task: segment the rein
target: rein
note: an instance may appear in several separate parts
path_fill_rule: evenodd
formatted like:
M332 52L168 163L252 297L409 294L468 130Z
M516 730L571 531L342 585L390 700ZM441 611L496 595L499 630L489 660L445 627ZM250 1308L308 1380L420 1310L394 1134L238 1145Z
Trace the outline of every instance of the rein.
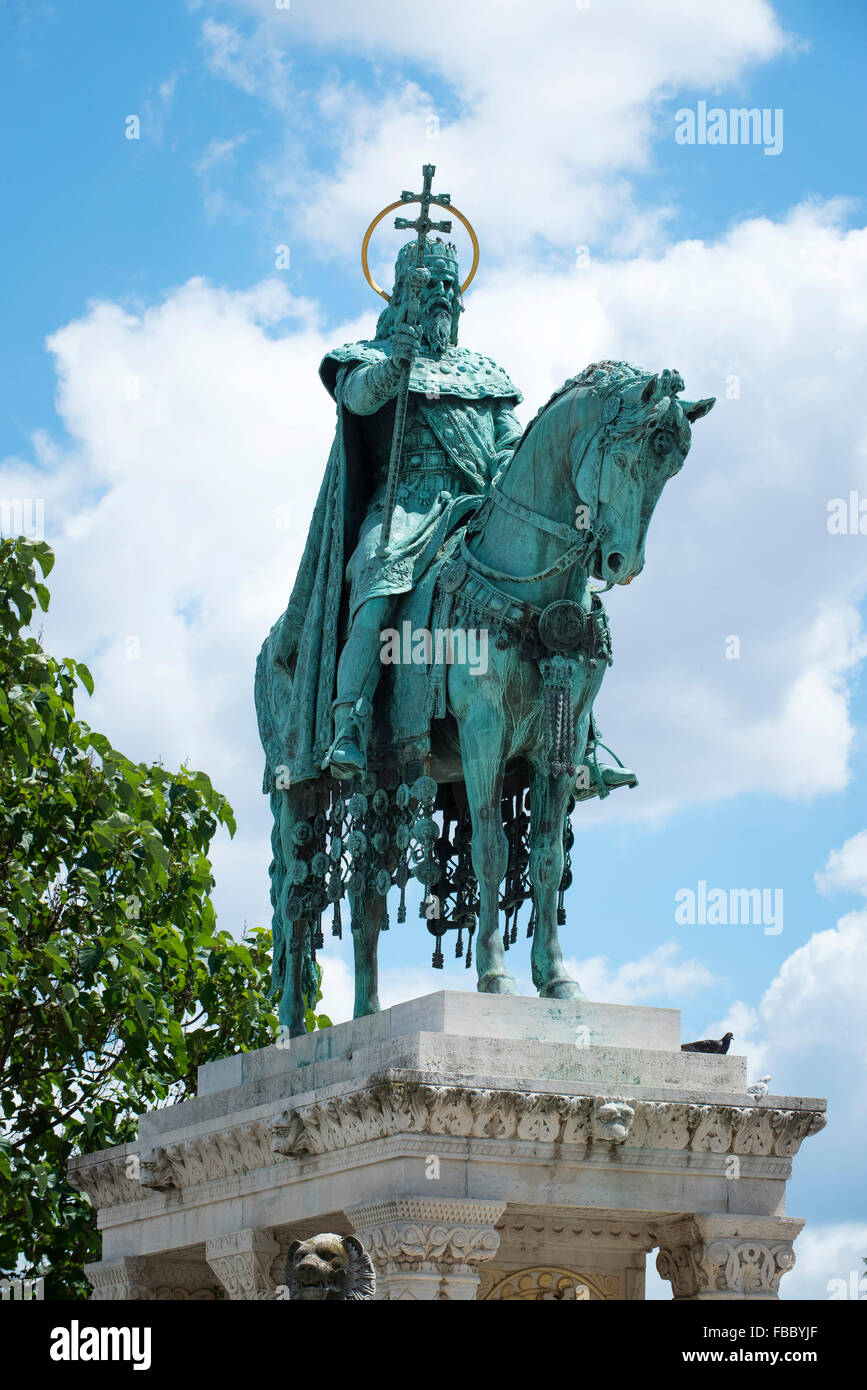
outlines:
M593 525L584 529L581 540L570 544L561 557L545 570L528 576L517 576L488 567L468 550L466 535L462 535L460 543L461 557L469 567L489 579L518 584L534 583L573 568L582 559L591 553L601 535ZM574 529L541 514L506 496L494 486L489 490L488 499L508 514L542 532L568 542L572 541ZM575 472L576 478L591 445L608 421L603 418L586 442ZM598 516L602 458L600 452L594 471L595 498L594 517ZM479 530L478 523L472 529L472 534Z

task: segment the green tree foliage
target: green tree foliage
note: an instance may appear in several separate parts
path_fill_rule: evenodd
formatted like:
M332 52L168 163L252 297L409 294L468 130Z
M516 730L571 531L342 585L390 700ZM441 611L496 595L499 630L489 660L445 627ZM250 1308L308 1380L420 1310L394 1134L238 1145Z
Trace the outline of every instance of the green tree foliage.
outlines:
M28 629L37 607L46 610L50 596L43 582L54 562L49 546L19 538L0 542L0 1083L3 1087L0 1126L0 1275L45 1276L45 1298L87 1297L82 1265L101 1256L92 1207L66 1180L67 1158L134 1139L138 1113L194 1095L197 1066L222 1055L268 1045L277 1033L275 1006L267 997L271 933L257 928L240 941L216 927L208 849L219 824L234 832L232 810L204 773L132 763L75 714L77 687L94 690L86 665L49 656Z

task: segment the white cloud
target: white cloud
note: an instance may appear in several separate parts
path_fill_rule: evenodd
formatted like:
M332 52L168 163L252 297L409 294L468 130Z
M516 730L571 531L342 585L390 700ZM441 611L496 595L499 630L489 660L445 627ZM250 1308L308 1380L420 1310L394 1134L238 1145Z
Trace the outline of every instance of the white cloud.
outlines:
M711 1020L702 1036L718 1037L730 1029L734 1034L733 1052L748 1056L751 1081L766 1073L772 1074L774 1093L824 1095L831 1085L847 1110L867 1099L867 1023L863 1003L863 983L867 975L867 908L844 915L833 928L814 933L785 959L756 1007L737 1000L724 1015ZM857 1126L863 1129L863 1115L858 1115Z
M156 90L149 89L143 105L142 133L145 139L157 145L162 145L170 117L173 109L177 86L181 73L178 69L157 85Z
M246 143L247 136L244 132L224 139L216 137L209 142L194 168L200 180L204 204L209 217L216 218L226 206L226 189L218 181L218 176L224 175L227 169L233 167L235 152Z
M659 946L643 957L612 969L606 957L598 956L583 960L569 959L566 963L567 971L580 982L583 992L589 999L618 1004L659 1003L664 1000L678 1002L714 984L714 976L704 964L692 959L679 959L681 947L677 942L671 941Z
M230 82L247 94L262 97L279 110L285 107L288 93L289 67L284 53L263 34L247 37L236 26L206 18L201 27L201 41L206 66L214 74Z
M814 877L816 885L820 892L830 895L835 892L856 893L867 895L867 831L861 831L846 841L840 849L831 852L824 870L818 871Z
M487 254L539 253L540 244L571 261L575 244L604 237L610 253L656 241L672 209L636 206L628 177L649 167L656 138L673 139L674 122L668 99L681 88L708 96L725 84L736 88L751 66L795 49L766 0L736 0L709 10L686 0L631 0L583 9L554 0L499 0L479 6L444 0L434 16L411 6L336 0L324 7L313 0L293 0L291 11L277 10L272 0L240 0L227 8L232 15L248 15L254 27L205 20L203 34L212 70L269 103L294 101L299 123L315 115L321 146L331 153L330 168L311 169L293 137L291 162L281 155L268 175L269 186L291 202L295 222L341 255L354 254L359 210L386 205L424 159L438 164L438 182L479 227ZM368 61L364 88L341 73L290 94L286 76L276 78L288 53L318 54L324 47L335 66L345 56Z
M209 172L217 165L231 158L234 153L246 140L246 135L240 134L227 139L215 138L211 140L195 166L196 172L201 175Z
M807 1226L797 1240L795 1268L781 1282L781 1294L787 1299L835 1300L857 1297L859 1301L867 1299L867 1270L863 1262L867 1249L867 1221Z

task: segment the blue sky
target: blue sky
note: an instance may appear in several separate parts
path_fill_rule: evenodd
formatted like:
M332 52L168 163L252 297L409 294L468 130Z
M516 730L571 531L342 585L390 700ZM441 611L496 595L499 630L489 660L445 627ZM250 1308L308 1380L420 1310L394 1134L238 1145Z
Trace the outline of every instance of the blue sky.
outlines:
M600 997L683 1008L685 1038L732 1026L739 1049L785 1093L830 1094L842 1126L806 1143L796 1163L789 1208L836 1238L808 1263L813 1298L867 1240L863 1179L866 1034L859 1004L867 960L867 861L863 612L867 537L828 535L827 501L867 485L863 389L867 279L863 196L865 7L857 0L738 0L699 15L688 0L596 0L588 13L559 0L488 5L495 29L449 0L435 28L386 0L363 7L298 0L281 13L265 0L39 3L0 2L4 303L0 373L11 384L0 419L0 495L45 497L47 537L59 552L47 641L93 663L98 687L89 718L135 756L204 765L237 807L239 837L217 847L218 901L224 926L267 920L268 827L252 704L254 652L287 599L333 424L315 369L326 346L372 330L378 305L361 279L357 249L368 219L434 160L439 182L476 224L484 255L461 328L468 345L496 354L526 392L525 418L565 376L601 354L683 369L689 396L718 395L717 409L695 428L692 457L656 513L640 583L611 597L616 656L597 707L605 736L641 777L641 788L581 813L565 942ZM697 884L784 889L784 931L675 924L674 893ZM784 149L677 145L674 113L698 105L782 109ZM427 935L411 921L384 943L387 991L436 989ZM332 1012L346 1011L347 952L325 954ZM741 635L741 660L725 661L724 640ZM575 271L577 245L590 246L591 270ZM291 269L275 270L275 248L290 245ZM141 637L141 659L123 659L129 634ZM847 844L820 891L813 877ZM842 914L855 913L852 941L837 930ZM124 138L129 115L140 117L141 139ZM293 522L282 529L273 514L288 504ZM835 1025L851 1040L842 1061Z

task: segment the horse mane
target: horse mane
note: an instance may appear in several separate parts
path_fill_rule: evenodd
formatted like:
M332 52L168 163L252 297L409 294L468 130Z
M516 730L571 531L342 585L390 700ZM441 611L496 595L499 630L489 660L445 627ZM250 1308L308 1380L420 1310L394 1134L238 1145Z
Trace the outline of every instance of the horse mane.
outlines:
M552 394L531 419L515 447L515 453L534 426L551 405L570 390L581 387L591 389L600 396L608 396L623 386L639 380L649 380L653 374L629 362L605 359L588 365L578 374L568 379Z

